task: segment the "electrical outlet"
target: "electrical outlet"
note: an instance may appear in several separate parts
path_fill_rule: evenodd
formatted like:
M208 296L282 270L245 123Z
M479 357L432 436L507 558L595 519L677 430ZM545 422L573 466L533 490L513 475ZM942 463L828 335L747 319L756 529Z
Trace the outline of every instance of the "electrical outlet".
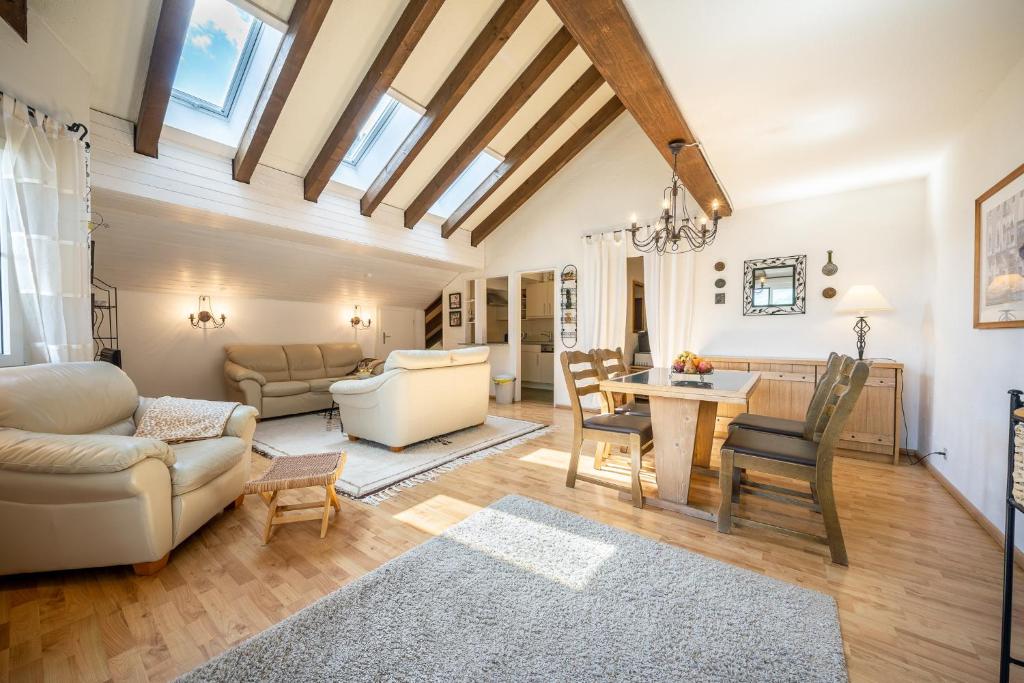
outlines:
M948 458L948 449L944 448L939 451L938 451L942 456L944 461L949 459Z

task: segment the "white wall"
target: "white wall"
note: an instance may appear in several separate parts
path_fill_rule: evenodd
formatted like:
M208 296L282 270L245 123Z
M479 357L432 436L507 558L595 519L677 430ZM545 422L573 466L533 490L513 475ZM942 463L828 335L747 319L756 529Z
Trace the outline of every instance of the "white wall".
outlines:
M796 201L738 210L731 218L721 220L717 241L697 258L697 282L693 347L701 353L822 358L834 350L855 355L854 317L834 313L836 302L852 284L876 285L894 307L892 312L871 316L866 357L893 359L906 365L904 403L908 425L907 444L916 445L919 388L922 368L922 325L928 285L923 244L928 236L925 209L926 185L924 179ZM807 256L807 313L798 316L742 316L743 260L748 259L801 254ZM828 249L833 249L838 273L830 278L821 273ZM830 286L838 290L837 298L829 301L820 292ZM726 304L714 305L714 292L726 292ZM713 284L718 276L728 281L725 288L717 291ZM718 259L727 263L721 274L712 267Z
M71 122L89 123L91 77L82 64L78 62L37 14L31 8L28 13L28 43L24 42L6 22L0 22L0 90L49 115Z
M854 352L853 318L833 314L835 304L824 299L819 292L830 285L842 292L852 284L875 283L897 310L871 318L868 356L893 358L907 365L906 405L910 447L916 444L917 402L921 368L920 333L926 296L923 245L927 236L924 180L918 180L793 202L738 210L721 222L717 242L697 257L696 312L692 350L710 354L824 358L831 349ZM643 217L657 211L661 189L669 180L669 168L634 121L624 114L487 240L484 272L487 277L554 267L558 272L567 262L582 266L582 234L624 225L631 212ZM743 260L795 254L808 255L807 314L766 318L741 316ZM514 371L514 349L505 354L499 346L491 354L497 371ZM828 249L833 249L840 272L829 279L820 273ZM726 305L714 305L715 278L726 278ZM556 381L556 402L567 402L566 390L561 381ZM728 266L723 273L714 272L713 264L722 259Z
M926 365L932 378L922 385L922 451L949 449L948 460L933 454L930 463L991 521L1003 527L1007 448L1008 388L1024 389L1024 329L974 329L972 323L973 304L974 200L1024 161L1024 61L1020 61L989 100L977 103L976 118L947 152L929 181L928 204L932 231L929 268L932 296L926 311Z
M196 310L197 296L192 294L171 295L136 291L118 291L120 338L124 368L144 396L168 395L208 399L222 399L225 395L223 376L224 346L237 343L307 343L357 341L362 345L364 356L373 357L379 328L377 310L363 309L375 320L369 330L360 330L357 337L348 321L352 314L351 306L338 304L304 303L257 299L213 297L214 314L227 314L227 325L220 329L194 329L187 320L188 313Z

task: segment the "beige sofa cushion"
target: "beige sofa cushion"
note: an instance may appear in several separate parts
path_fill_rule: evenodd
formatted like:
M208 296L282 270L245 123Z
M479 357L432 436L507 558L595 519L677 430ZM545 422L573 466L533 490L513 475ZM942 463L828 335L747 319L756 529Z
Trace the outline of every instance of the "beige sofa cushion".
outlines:
M306 380L323 378L327 376L324 367L324 363L319 346L312 344L303 344L299 345L285 345L283 348L288 361L290 380Z
M310 380L308 383L311 391L316 392L328 392L332 384L341 380L346 379L346 377L330 377L326 378Z
M169 466L174 464L175 457L169 445L155 439L106 434L85 435L43 434L13 429L0 429L0 470L7 470L51 474L86 474L120 472L148 458L155 458Z
M384 365L384 371L400 368L410 370L426 369L440 367L446 367L451 365L451 352L446 350L395 350L390 353Z
M296 395L309 392L310 388L309 382L299 381L277 381L275 382L269 382L263 386L263 395L266 397L283 397Z
M362 359L363 353L359 343L332 343L319 345L325 368L325 377L341 377L351 373Z
M208 439L172 445L176 462L170 469L172 489L172 496L177 496L199 488L235 466L242 458L246 450L246 443L242 439L234 437L224 437L216 439Z
M125 373L113 365L105 362L78 362L74 363L41 364L0 369L0 427L11 427L28 431L57 434L82 434L105 428L132 415L138 403L138 396L135 386Z
M474 347L455 349L450 352L451 358L451 365L455 366L462 365L467 365L486 362L489 358L490 348L486 346Z
M228 360L242 367L254 370L261 374L268 382L279 381L286 381L291 379L288 364L288 360L283 347L279 345L230 345L225 348Z

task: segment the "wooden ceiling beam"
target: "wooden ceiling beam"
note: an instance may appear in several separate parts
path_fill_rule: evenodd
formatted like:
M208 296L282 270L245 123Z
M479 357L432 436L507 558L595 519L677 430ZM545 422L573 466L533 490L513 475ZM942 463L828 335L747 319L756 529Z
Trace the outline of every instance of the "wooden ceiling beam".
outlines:
M14 31L22 38L24 42L28 43L27 28L27 0L0 0L0 17L9 24Z
M410 0L334 127L304 178L304 196L306 200L316 202L326 187L362 127L366 122L383 94L387 91L443 4L445 0Z
M494 57L534 7L539 0L505 0L466 51L455 67L428 103L425 112L361 198L360 203L361 214L368 217L379 205L448 117Z
M668 147L669 140L680 139L692 144L695 138L631 18L622 0L549 0L549 4L580 45L633 117L670 164L673 159ZM711 214L712 201L718 199L720 215L729 216L731 211L724 189L720 186L700 148L692 147L680 152L678 173L683 183L707 214Z
M135 128L134 144L135 152L154 158L158 158L158 144L176 73L195 0L163 0L156 29L142 98Z
M442 237L449 238L480 205L498 189L505 180L529 158L560 126L592 96L603 83L598 70L591 65L578 79L508 152L503 161L448 218L442 225Z
M233 176L235 180L248 183L252 177L315 39L332 4L332 0L296 0L286 31L241 140L233 164Z
M445 191L486 147L537 90L577 46L570 33L563 26L542 49L515 81L408 207L404 214L404 225L410 229L417 224Z
M556 174L626 109L617 97L613 97L604 106L585 123L528 178L473 230L471 240L472 246L477 246L506 220Z

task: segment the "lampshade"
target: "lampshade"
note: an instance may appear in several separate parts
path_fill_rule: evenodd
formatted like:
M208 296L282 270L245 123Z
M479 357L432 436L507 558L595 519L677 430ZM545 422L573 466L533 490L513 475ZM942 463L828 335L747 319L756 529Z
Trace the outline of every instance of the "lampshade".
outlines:
M841 298L837 304L835 313L852 313L858 316L862 316L869 312L887 311L893 309L889 303L874 285L854 285Z
M1005 274L994 277L986 289L987 298L994 299L1010 296L1024 291L1024 276L1017 273Z

